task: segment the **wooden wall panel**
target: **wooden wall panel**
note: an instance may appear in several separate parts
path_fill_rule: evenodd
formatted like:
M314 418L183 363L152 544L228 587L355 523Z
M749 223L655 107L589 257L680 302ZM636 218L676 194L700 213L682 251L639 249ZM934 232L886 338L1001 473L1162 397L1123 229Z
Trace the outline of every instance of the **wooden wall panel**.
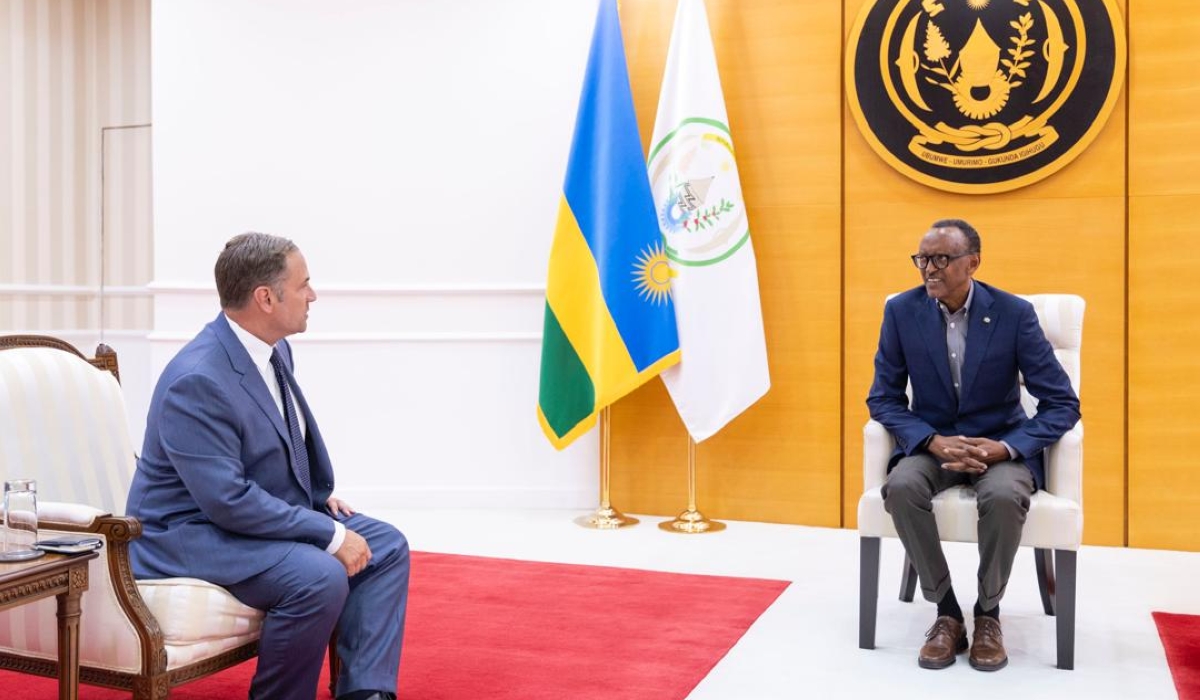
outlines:
M1195 414L1200 395L1200 325L1189 321L1200 301L1200 293L1193 282L1200 273L1200 246L1196 242L1195 214L1200 208L1200 194L1131 198L1130 207L1130 367L1129 371L1130 459L1129 494L1129 545L1139 547L1200 550L1200 485L1196 482L1197 464L1189 449L1200 435Z
M1200 59L1200 7L1182 0L1130 0L1130 62L1129 195L1129 419L1128 542L1129 546L1200 551L1200 487L1192 448L1200 434L1195 412L1200 402L1200 325L1191 320L1200 301L1200 250L1195 221L1200 202L1200 87L1189 67Z
M840 64L841 4L710 0L707 5L757 255L773 387L766 397L697 449L699 509L712 517L841 526L840 381ZM613 410L612 492L614 505L628 512L674 515L686 506L686 434L661 383L656 381L617 404ZM645 140L651 133L675 8L675 0L624 0L621 9L640 128Z
M1124 204L1125 114L1118 106L1091 147L1060 172L1034 185L997 195L962 195L943 192L912 182L877 157L859 133L848 108L845 113L845 426L845 487L843 494L847 528L855 526L856 504L861 491L861 427L867 418L865 398L873 374L873 359L885 295L918 285L920 276L908 259L931 222L944 216L968 219L981 233L984 255L977 278L1016 293L1065 292L1081 294L1088 302L1084 336L1081 398L1087 433L1085 479L1086 541L1095 544L1122 544L1124 521ZM846 2L846 26L850 27L859 9L859 2Z

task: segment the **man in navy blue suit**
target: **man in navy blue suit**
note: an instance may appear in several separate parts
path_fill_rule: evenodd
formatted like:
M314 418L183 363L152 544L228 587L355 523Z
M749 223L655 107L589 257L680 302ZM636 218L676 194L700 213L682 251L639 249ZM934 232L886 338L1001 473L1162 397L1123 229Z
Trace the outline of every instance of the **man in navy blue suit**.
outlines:
M982 259L979 234L965 220L949 219L935 222L912 257L924 283L887 301L875 363L875 377L867 401L871 416L887 428L897 443L882 494L904 548L916 568L924 597L937 605L937 616L917 659L921 667L935 669L950 666L967 647L964 617L953 589L932 509L932 496L956 484L972 484L978 497L978 591L969 661L977 670L994 671L1008 664L999 619L999 604L1008 580L1033 492L1045 484L1041 451L1058 440L1080 419L1078 398L1043 332L1031 303L973 279ZM1019 372L1031 394L1040 401L1035 416L1028 418L1020 403Z
M292 374L292 353L286 337L306 330L309 305L316 299L303 255L289 239L259 233L246 233L229 240L214 269L222 310L164 369L151 400L144 446L128 496L127 513L143 521L143 536L131 544L131 561L137 578L195 577L223 586L245 604L266 611L250 698L261 700L314 700L328 640L336 626L341 667L337 699L395 698L409 580L409 549L405 537L391 525L363 516L333 494L334 480L330 458L316 421Z

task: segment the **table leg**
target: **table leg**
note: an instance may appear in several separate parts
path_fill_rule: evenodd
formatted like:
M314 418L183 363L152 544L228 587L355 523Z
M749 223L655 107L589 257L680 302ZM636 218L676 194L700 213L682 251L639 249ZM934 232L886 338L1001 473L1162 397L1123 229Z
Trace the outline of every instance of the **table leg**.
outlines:
M57 602L59 675L58 680L60 700L77 700L79 681L79 656L81 597L84 587L71 586L69 591L56 596Z

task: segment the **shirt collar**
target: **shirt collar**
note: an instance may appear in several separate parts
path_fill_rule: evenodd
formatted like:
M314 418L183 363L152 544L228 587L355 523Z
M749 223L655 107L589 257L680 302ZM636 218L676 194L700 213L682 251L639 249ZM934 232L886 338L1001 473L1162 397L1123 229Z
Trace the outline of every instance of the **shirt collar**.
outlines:
M242 327L233 319L226 315L227 320L232 331L245 348L255 365L261 370L273 370L269 361L275 348L264 342Z
M935 301L936 306L943 314L950 315L961 312L965 314L970 311L969 310L973 300L975 284L973 280L969 280L970 284L967 297L962 308L957 312L950 312L946 306L940 301Z

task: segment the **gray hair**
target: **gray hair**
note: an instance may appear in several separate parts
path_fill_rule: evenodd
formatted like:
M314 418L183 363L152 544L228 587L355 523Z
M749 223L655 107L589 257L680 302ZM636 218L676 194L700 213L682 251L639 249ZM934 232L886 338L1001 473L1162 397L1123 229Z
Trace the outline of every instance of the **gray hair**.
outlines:
M254 289L264 285L270 287L277 296L281 296L281 286L286 273L288 255L298 250L296 244L287 238L258 232L247 232L236 236L229 240L217 259L214 270L221 308L235 310L243 308L250 300Z

